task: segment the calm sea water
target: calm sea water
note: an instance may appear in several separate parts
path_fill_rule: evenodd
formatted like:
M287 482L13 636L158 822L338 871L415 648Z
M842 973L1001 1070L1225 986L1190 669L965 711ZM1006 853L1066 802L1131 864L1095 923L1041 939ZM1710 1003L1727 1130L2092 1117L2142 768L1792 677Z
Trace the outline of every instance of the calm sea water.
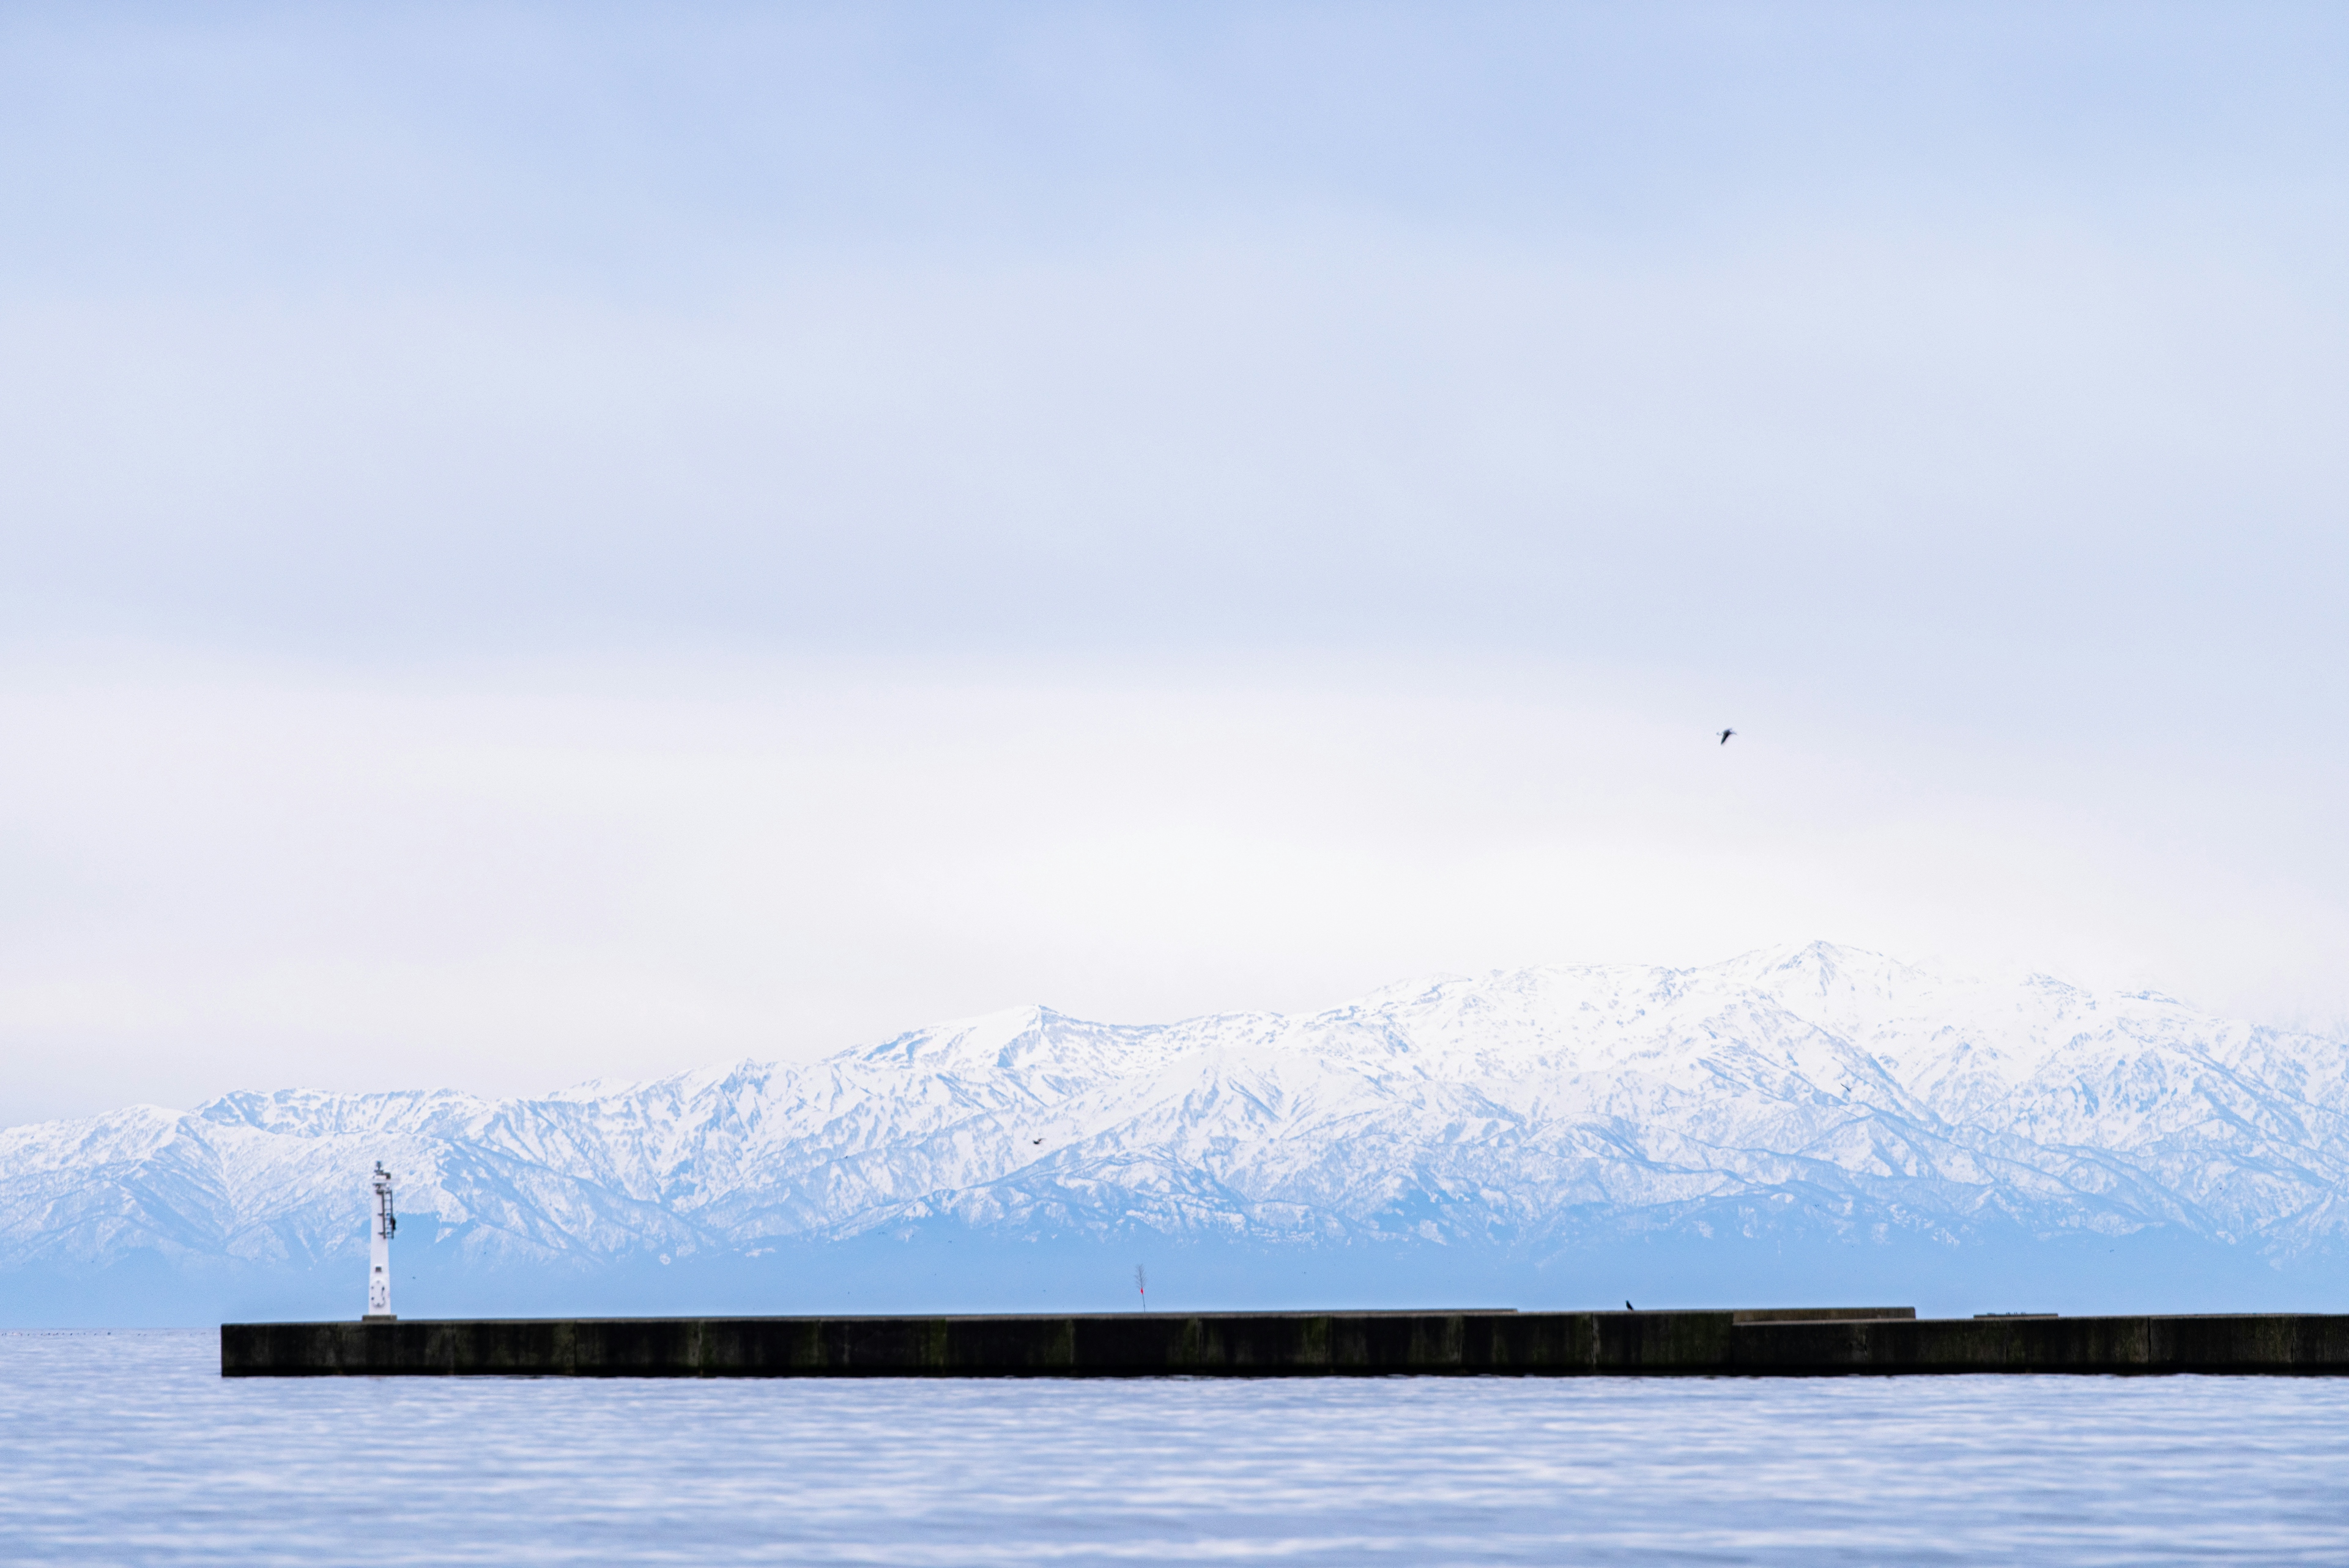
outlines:
M2349 1380L2009 1378L1782 1381L1634 1380L599 1382L560 1380L222 1381L212 1333L0 1334L0 1561L115 1564L1352 1563L2349 1563Z

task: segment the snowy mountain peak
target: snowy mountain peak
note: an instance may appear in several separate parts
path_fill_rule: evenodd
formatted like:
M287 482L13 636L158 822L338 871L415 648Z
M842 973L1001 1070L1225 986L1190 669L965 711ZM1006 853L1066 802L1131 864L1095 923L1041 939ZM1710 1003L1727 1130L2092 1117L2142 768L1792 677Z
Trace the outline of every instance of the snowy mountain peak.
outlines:
M101 1262L148 1250L178 1259L296 1260L343 1255L363 1242L364 1169L378 1158L402 1173L402 1209L471 1259L532 1262L731 1251L941 1223L1010 1238L1148 1232L1259 1241L1563 1248L1588 1238L1771 1228L1857 1243L1898 1232L1950 1241L1989 1232L2120 1235L2155 1226L2292 1255L2349 1238L2349 1043L2206 1017L2158 992L2099 995L2042 975L2009 982L1957 976L1863 950L1812 942L1693 968L1564 965L1414 981L1312 1015L1221 1014L1156 1026L1100 1024L1031 1005L942 1023L802 1065L741 1060L642 1083L595 1081L537 1099L493 1101L447 1090L354 1095L297 1090L227 1094L188 1115L149 1107L0 1133L0 1266L44 1258Z

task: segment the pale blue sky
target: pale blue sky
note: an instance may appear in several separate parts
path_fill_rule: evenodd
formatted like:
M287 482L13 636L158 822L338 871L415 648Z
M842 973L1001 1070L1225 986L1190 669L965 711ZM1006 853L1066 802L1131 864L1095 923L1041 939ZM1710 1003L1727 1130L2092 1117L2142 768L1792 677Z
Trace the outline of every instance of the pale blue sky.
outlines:
M0 1116L351 1073L356 1043L495 1088L828 1044L1029 999L1116 1016L1328 1002L1418 970L1581 957L1692 961L1811 936L2047 965L2324 1023L2349 1012L2343 839L2349 314L2349 16L2321 6L935 6L0 7L0 679L21 745L0 798L0 1047L65 1062ZM1734 722L1770 783L1657 783L1662 738ZM927 768L972 820L874 784ZM871 867L919 844L901 897L874 893ZM564 878L617 843L636 845L587 888ZM580 929L605 905L659 919Z

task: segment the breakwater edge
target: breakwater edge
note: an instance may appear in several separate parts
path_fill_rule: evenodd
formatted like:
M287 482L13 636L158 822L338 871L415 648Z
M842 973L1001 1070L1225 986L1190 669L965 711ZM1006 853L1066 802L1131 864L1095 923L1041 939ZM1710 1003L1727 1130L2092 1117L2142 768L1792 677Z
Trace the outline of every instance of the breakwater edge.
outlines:
M2031 1315L1920 1320L1909 1307L1848 1307L1686 1311L1522 1312L1500 1309L1364 1312L424 1320L222 1324L219 1333L222 1376L448 1376L688 1377L1027 1376L1798 1376L1979 1373L2317 1376L2349 1374L2349 1314Z

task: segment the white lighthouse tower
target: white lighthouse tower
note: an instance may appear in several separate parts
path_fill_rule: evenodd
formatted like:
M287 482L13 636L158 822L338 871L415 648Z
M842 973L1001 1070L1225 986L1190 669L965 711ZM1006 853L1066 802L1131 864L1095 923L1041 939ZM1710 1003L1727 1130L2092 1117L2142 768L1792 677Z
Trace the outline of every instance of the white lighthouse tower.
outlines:
M390 1304L389 1245L396 1228L391 1176L378 1161L375 1165L372 1182L373 1199L367 1307L364 1321L394 1321Z

